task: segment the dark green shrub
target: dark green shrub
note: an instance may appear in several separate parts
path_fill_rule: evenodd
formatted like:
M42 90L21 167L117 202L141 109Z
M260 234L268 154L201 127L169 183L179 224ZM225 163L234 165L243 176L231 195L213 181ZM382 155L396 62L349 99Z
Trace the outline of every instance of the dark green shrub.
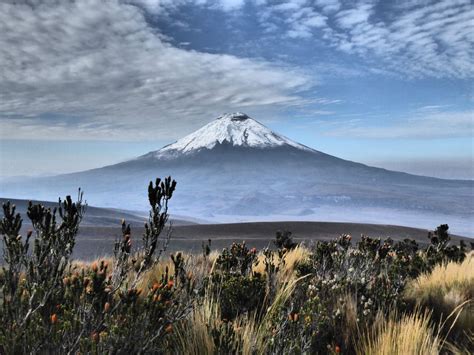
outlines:
M454 245L449 245L451 239L448 232L449 227L447 224L439 225L434 232L429 232L428 237L430 244L426 251L427 261L428 266L431 270L435 265L452 261L457 262L461 262L465 259L466 248L465 244L462 240L459 247Z
M243 275L247 275L251 274L252 270L252 266L256 259L256 250L257 249L253 248L249 250L244 242L242 243L232 243L231 248L224 248L222 252L218 257L216 261L216 267L221 271L225 273L238 274Z
M246 313L257 310L263 303L265 296L265 279L261 274L251 272L257 257L256 248L248 249L244 241L243 243L233 243L231 247L224 249L217 259L214 273L210 278L212 287L212 291L217 297L220 303L222 318L230 321L240 314Z
M247 313L258 309L263 303L265 295L265 279L260 275L247 276L235 274L225 274L219 279L220 291L218 295L221 308L222 319L233 320L237 315Z
M298 245L298 243L294 242L292 238L292 233L289 231L284 230L286 231L277 231L276 233L276 237L274 243L276 247L280 250L290 250L296 248Z
M58 208L52 210L40 205L29 204L27 213L35 231L27 234L26 241L19 236L22 220L10 203L3 204L4 217L0 222L0 231L3 235L5 264L0 281L0 353L118 353L161 352L166 343L166 335L172 332L174 323L186 315L190 307L184 288L178 287L166 271L160 283L151 286L146 295L138 286L145 271L157 263L170 238L170 232L165 236L161 249L158 242L168 219L168 205L177 183L167 178L150 184L148 194L151 210L143 237L143 249L137 253L132 254L131 232L129 224L122 223L122 238L116 243L113 266L103 261L80 267L70 261L80 223L85 209L81 192L76 203L68 196L63 203L60 199ZM175 277L180 278L184 268L181 258L176 257ZM30 237L33 248L29 253Z

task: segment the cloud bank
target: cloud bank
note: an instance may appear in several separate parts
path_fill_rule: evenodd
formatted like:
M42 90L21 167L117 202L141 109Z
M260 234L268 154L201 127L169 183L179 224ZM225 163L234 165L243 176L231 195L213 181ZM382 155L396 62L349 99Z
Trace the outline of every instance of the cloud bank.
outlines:
M135 140L169 137L177 138L207 122L213 115L240 109L254 114L282 108L300 109L304 106L319 105L306 91L313 88L317 72L339 71L348 76L368 75L356 72L353 68L318 62L317 50L331 48L335 57L341 52L349 58L360 58L370 73L405 79L432 78L463 80L474 77L474 10L470 0L413 1L391 2L366 0L356 1L325 0L66 0L11 0L0 3L0 138L39 138ZM255 33L257 46L259 36L268 36L300 46L314 46L314 60L308 71L259 59L207 53L175 47L160 30L160 21L171 20L184 4L222 12L222 16L237 17L251 11L259 21L259 33ZM424 120L418 116L401 118L397 124L375 127L364 121L362 127L342 126L334 134L341 132L357 136L394 138L399 137L458 136L472 131L472 112L458 110L428 115ZM315 112L323 112L317 107L310 107Z
M143 9L132 4L116 0L104 1L91 0L71 1L44 0L40 1L14 1L0 4L0 113L0 137L9 138L55 137L82 139L120 139L133 140L169 134L178 136L191 127L197 127L211 115L236 109L248 109L279 105L293 105L302 100L298 93L310 85L311 81L300 72L263 61L240 58L231 55L203 53L174 47L154 28L147 23ZM147 6L158 8L156 2L150 1ZM226 9L234 3L228 0Z

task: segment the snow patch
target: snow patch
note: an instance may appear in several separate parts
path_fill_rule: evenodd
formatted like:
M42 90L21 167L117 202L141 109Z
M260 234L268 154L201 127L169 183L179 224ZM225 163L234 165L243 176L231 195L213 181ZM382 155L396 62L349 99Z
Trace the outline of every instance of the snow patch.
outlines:
M225 114L194 132L186 136L174 143L164 147L155 153L156 158L176 156L182 154L187 154L204 149L212 149L218 144L228 143L234 146L242 147L263 148L272 148L288 145L303 150L315 152L314 150L301 144L295 142L283 136L276 134L265 126L241 112Z

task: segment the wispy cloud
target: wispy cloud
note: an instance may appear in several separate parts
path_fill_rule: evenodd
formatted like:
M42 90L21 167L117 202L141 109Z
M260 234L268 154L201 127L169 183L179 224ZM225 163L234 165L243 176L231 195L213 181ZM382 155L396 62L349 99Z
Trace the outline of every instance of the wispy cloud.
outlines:
M365 122L361 121L354 121L346 122L343 127L340 126L326 133L330 136L340 136L360 138L383 139L414 138L422 139L429 138L466 137L472 137L474 134L474 111L436 111L429 112L418 111L407 117L404 117L392 123L381 122L379 125L369 125Z
M376 73L382 74L397 73L408 77L467 78L474 76L474 8L470 0L456 0L428 1L407 3L403 6L392 5L382 1L358 1L341 4L337 1L323 1L287 0L275 5L269 5L261 9L262 18L268 28L280 28L287 37L306 39L312 38L318 43L322 40L328 45L343 52L364 58ZM281 16L285 18L286 28L279 26Z
M474 7L470 0L430 0L397 2L393 3L379 0L340 1L336 0L191 0L128 0L141 4L149 9L164 9L177 8L181 4L191 4L215 8L232 13L248 4L253 4L260 17L261 25L267 33L278 34L291 39L314 40L316 45L323 43L339 51L356 56L366 61L371 72L380 75L400 75L412 78L430 77L441 78L470 78L474 76Z
M30 1L5 3L0 4L0 100L1 136L13 138L47 137L54 134L66 138L94 138L137 139L169 135L178 136L191 127L197 127L213 115L230 110L278 105L293 105L302 99L298 93L312 83L305 75L293 69L274 65L266 61L241 58L229 55L211 54L177 48L167 43L163 36L148 24L141 9L121 1L84 1L39 1L32 5ZM158 1L141 1L149 7L158 8ZM47 120L54 115L61 115L61 120ZM227 1L225 6L238 5L238 2Z

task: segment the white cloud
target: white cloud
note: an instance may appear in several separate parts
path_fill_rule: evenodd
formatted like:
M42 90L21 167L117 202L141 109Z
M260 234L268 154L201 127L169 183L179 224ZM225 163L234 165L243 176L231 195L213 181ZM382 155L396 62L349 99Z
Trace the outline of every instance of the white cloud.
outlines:
M315 3L317 5L323 9L321 10L325 13L331 13L336 11L340 9L341 5L341 2L338 0L316 0Z
M104 138L129 140L165 136L171 134L175 137L192 127L196 127L222 112L238 109L243 110L278 105L294 105L302 101L297 92L308 87L310 80L301 73L263 61L238 58L234 56L210 54L176 48L166 42L163 37L148 25L141 10L135 6L117 1L84 0L80 1L39 1L33 6L18 2L0 4L0 136L12 138L49 138L56 135L65 138ZM148 6L158 6L165 3L148 0Z
M198 6L207 6L216 9L220 9L224 11L230 11L237 10L241 8L245 5L246 0L122 0L125 2L136 4L143 7L148 11L154 13L161 13L168 10L177 8L181 5L186 4L190 4ZM254 0L247 0L252 1Z
M339 25L343 28L351 28L355 25L367 22L369 18L373 11L373 4L365 4L363 3L357 6L357 7L341 11L337 15L337 21Z

